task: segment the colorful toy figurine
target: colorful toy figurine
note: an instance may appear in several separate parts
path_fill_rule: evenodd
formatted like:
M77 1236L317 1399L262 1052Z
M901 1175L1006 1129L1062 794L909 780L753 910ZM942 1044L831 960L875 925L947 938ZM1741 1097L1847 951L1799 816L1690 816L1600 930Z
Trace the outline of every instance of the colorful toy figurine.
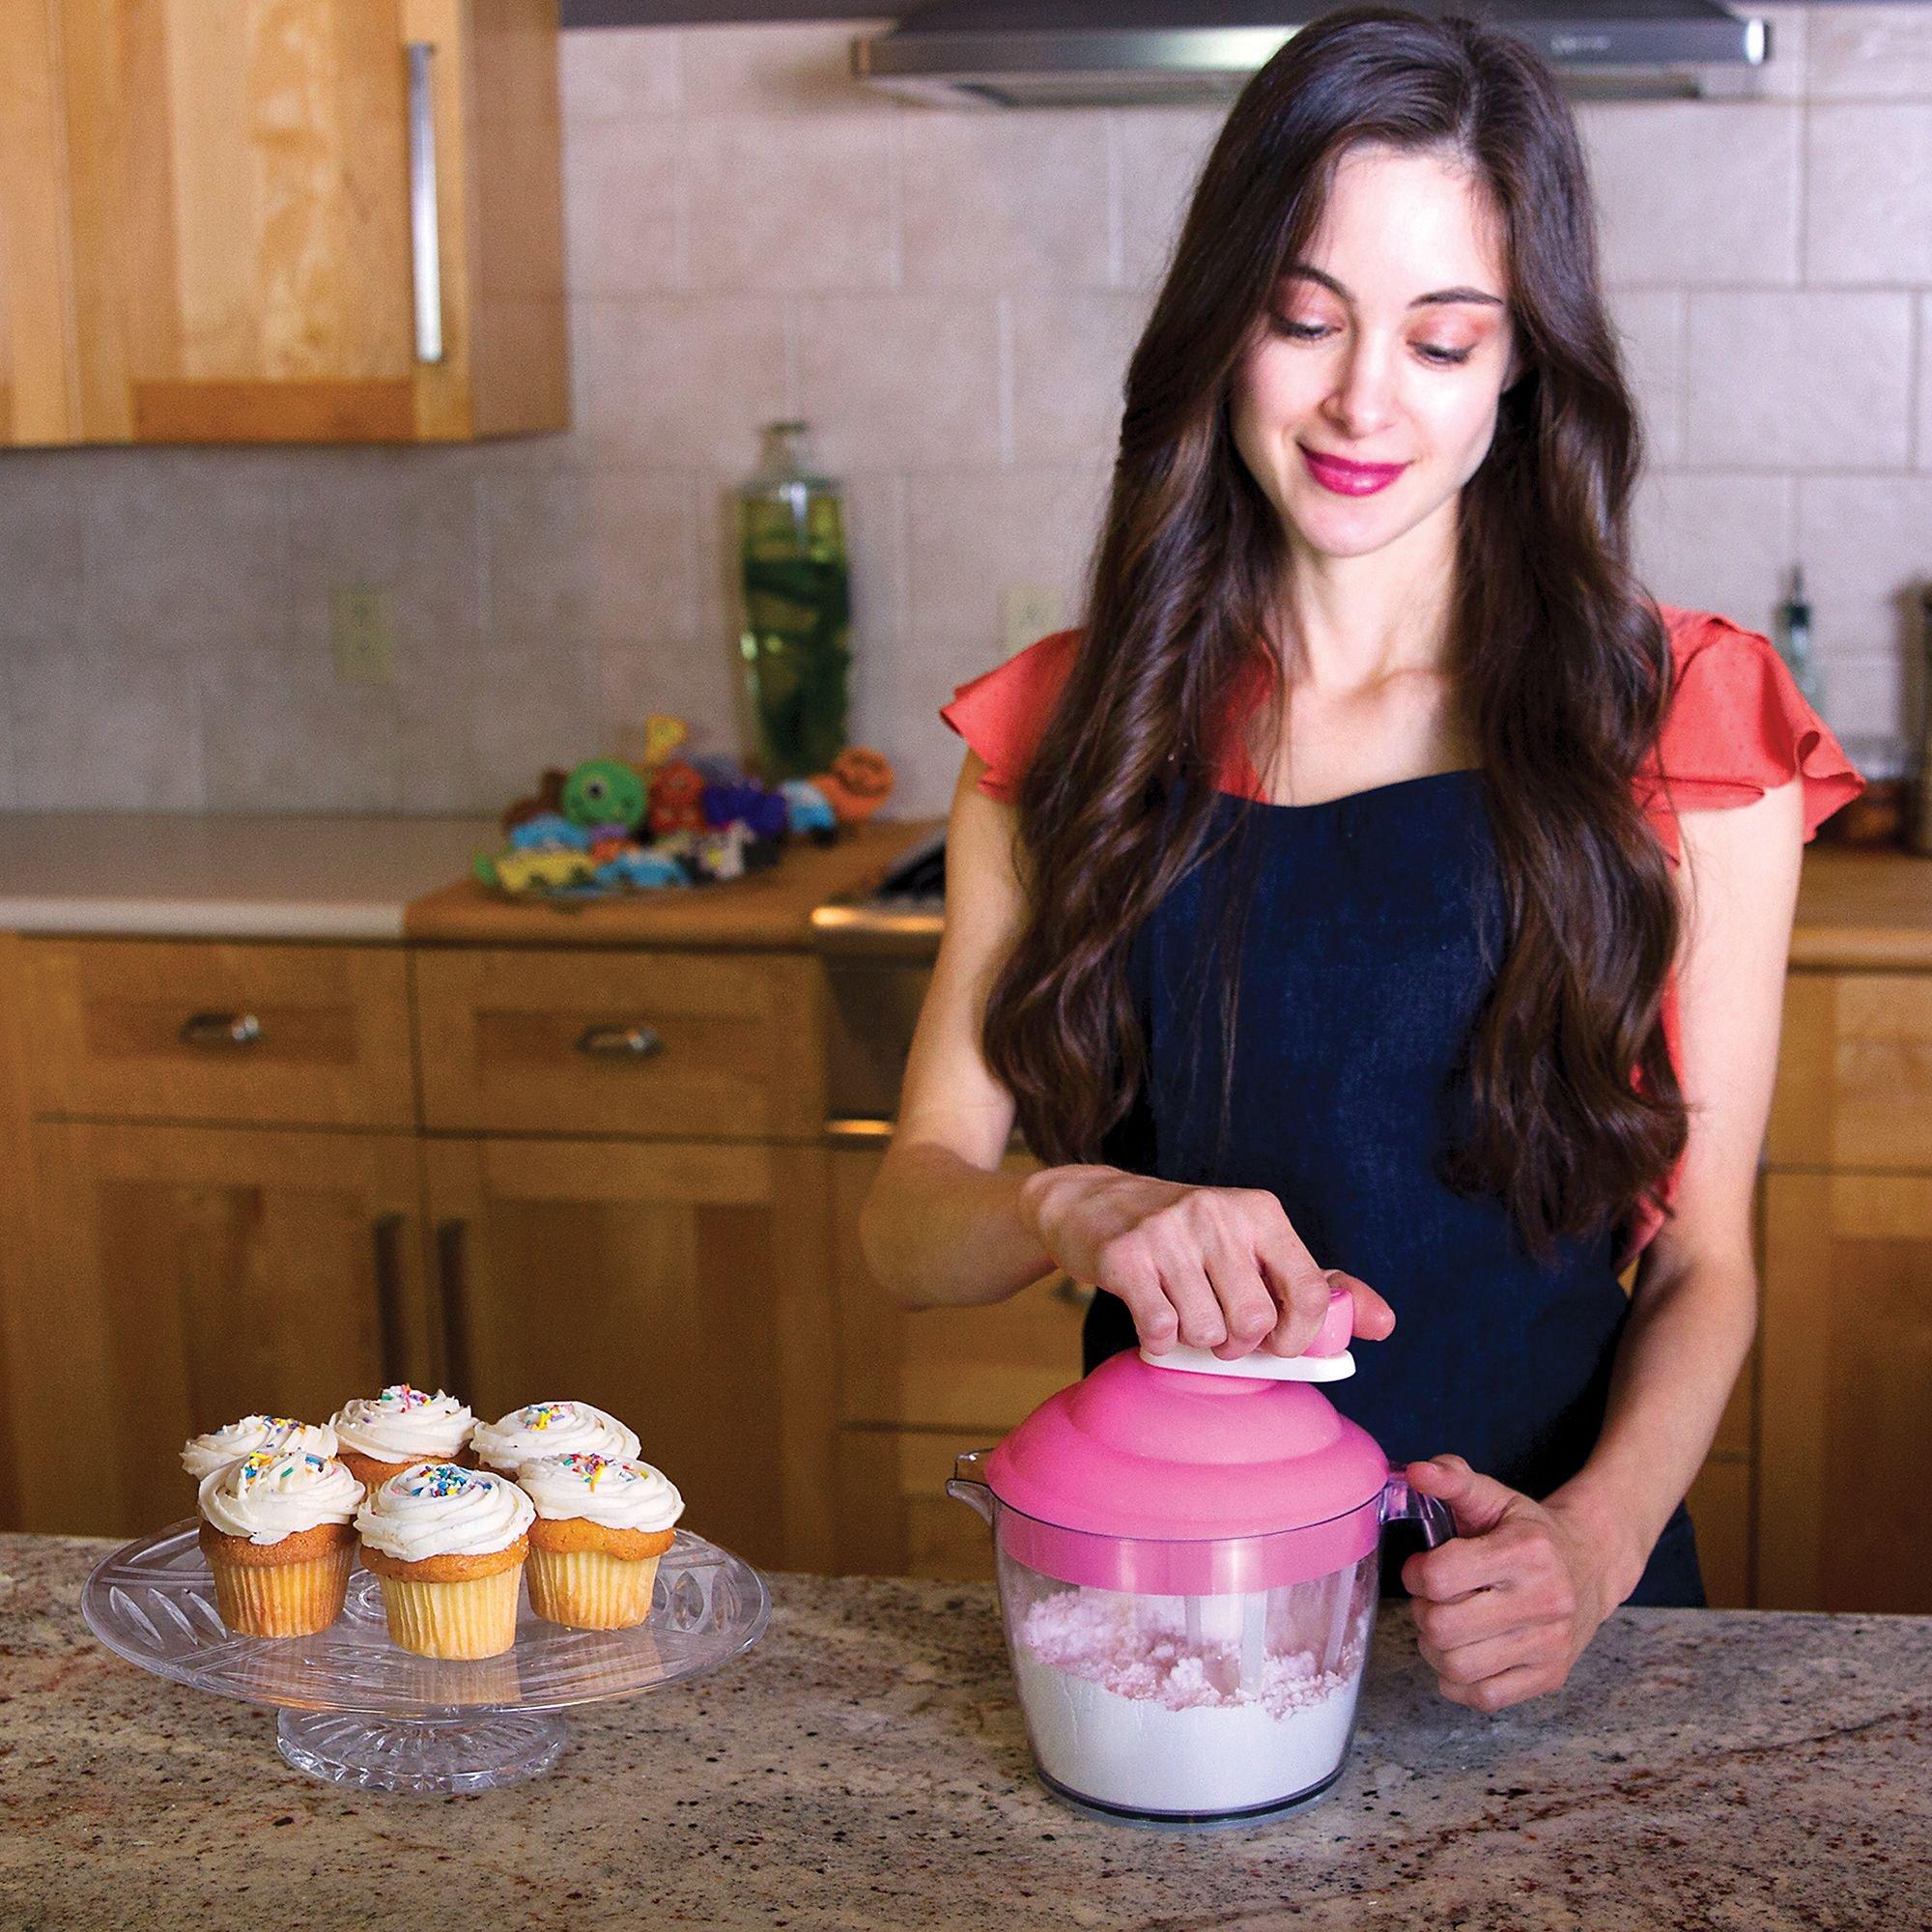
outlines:
M688 726L683 719L665 714L652 714L646 719L643 762L647 768L654 769L668 760L688 737Z
M735 820L743 820L756 838L778 838L787 828L787 808L782 793L769 791L753 781L741 779L737 782L705 784L702 795L703 815L708 826L715 828L728 825Z
M822 791L809 780L791 780L781 783L781 792L786 806L788 830L795 836L808 836L820 843L829 843L837 836L838 820L831 805Z
M694 862L701 877L715 881L724 881L740 877L747 868L746 850L752 841L750 833L743 820L735 820L726 826L698 835L695 842Z
M578 826L634 831L643 819L646 807L645 782L632 766L614 758L596 758L579 764L570 773L561 790L562 813Z
M684 866L674 857L654 846L639 846L633 844L625 847L597 867L594 877L596 885L610 889L627 889L689 888L693 882Z
M704 779L692 764L673 758L658 768L651 781L648 824L654 838L680 831L699 832L705 829L702 806Z
M838 754L828 772L814 775L811 781L828 801L841 825L861 824L874 812L891 792L896 780L893 768L883 754L868 748L849 747Z
M590 884L594 869L586 852L545 851L541 852L510 852L495 855L478 855L473 867L480 881L511 893L526 893L537 890L559 891Z
M841 752L825 774L770 787L736 760L716 751L678 753L690 737L684 720L654 713L644 726L644 758L637 765L612 756L587 759L567 770L546 769L535 793L515 802L503 812L503 848L476 856L471 869L478 882L506 894L539 899L686 888L732 879L780 863L788 838L809 838L822 845L869 815L894 788L893 769L880 753L860 747Z
M586 851L592 843L589 831L557 813L546 812L525 818L508 829L507 838L512 850L523 852L564 851Z

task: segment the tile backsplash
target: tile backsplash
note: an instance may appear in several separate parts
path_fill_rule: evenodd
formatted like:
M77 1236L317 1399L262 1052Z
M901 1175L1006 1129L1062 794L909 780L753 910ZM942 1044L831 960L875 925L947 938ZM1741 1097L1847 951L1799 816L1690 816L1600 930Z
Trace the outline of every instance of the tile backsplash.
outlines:
M1007 585L1058 587L1071 611L1108 472L1122 371L1216 114L1177 108L983 114L903 107L855 87L845 66L854 23L572 31L562 52L576 428L566 435L450 450L89 450L0 455L0 805L26 809L437 810L496 808L549 763L637 747L647 711L683 712L702 747L738 745L726 492L757 460L757 425L784 414L812 420L824 465L846 479L855 573L856 733L894 757L906 810L943 810L959 754L933 707L1000 655ZM1932 574L1932 7L1770 7L1776 58L1741 98L1582 108L1602 213L1606 273L1652 445L1638 521L1642 572L1656 593L1768 629L1787 566L1804 564L1833 723L1848 733L1903 729L1917 701L1915 588ZM393 686L339 685L329 652L330 592L343 584L385 589L397 638Z

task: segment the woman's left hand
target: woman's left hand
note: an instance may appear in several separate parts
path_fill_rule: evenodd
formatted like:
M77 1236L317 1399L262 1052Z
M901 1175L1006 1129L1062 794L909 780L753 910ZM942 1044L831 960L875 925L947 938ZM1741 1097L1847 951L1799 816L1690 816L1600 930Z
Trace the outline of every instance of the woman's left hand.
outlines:
M1585 1519L1558 1493L1542 1503L1476 1471L1459 1455L1443 1455L1406 1465L1406 1477L1414 1489L1448 1505L1456 1522L1457 1537L1406 1559L1401 1579L1412 1598L1422 1658L1437 1672L1440 1692L1450 1700L1489 1714L1559 1688L1604 1620L1627 1593L1616 1586L1627 1559L1599 1518Z

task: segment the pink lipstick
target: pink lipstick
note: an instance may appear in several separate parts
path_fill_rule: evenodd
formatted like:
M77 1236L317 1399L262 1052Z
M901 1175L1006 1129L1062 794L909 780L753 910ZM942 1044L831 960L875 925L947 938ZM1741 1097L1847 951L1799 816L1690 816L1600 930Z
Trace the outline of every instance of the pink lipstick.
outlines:
M1375 494L1395 480L1407 466L1403 464L1387 465L1359 464L1328 455L1320 455L1298 445L1312 476L1324 487L1339 494L1359 497Z

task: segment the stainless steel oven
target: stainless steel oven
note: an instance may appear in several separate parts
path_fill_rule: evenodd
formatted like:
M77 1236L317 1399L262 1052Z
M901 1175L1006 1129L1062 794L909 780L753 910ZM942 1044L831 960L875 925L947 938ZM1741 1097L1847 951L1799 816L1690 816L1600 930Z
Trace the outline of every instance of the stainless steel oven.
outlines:
M895 1118L905 1063L941 934L944 910L944 829L905 851L871 892L831 901L813 910L811 923L830 989L827 1128L835 1137L859 1139L884 1137Z

